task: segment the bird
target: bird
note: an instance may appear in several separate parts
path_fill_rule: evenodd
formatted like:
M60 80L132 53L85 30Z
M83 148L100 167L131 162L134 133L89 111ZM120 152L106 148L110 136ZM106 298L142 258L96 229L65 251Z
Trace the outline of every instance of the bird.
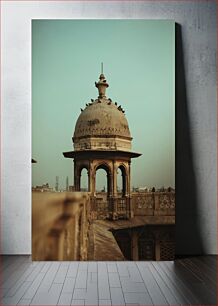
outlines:
M91 102L94 102L93 98L92 100L91 98Z
M84 109L80 108L81 112L83 112L83 110Z
M111 102L112 101L111 98L109 98L107 99Z
M122 110L121 105L118 107L118 110Z
M117 105L117 102L115 102L115 105Z
M87 106L88 106L87 102L86 105Z

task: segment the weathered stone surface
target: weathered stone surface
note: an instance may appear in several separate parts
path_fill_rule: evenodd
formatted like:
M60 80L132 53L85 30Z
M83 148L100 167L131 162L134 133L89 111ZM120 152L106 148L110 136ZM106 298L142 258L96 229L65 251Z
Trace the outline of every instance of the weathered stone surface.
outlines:
M87 258L90 260L106 261L121 260L125 260L125 259L113 235L111 231L109 231L108 223L103 221L99 222L100 221L94 221L92 225L93 230L94 246L94 254L93 258Z
M89 193L43 193L33 192L32 197L32 260L87 260L88 242L88 229L89 225L88 221L89 209Z

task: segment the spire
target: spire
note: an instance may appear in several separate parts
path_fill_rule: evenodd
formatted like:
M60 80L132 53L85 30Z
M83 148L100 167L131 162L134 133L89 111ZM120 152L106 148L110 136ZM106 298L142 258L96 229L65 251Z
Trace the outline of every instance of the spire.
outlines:
M110 86L109 85L107 82L103 73L103 63L101 63L101 73L99 77L99 81L97 82L95 82L95 86L97 87L99 92L99 97L97 98L102 98L106 97L105 92L106 94L106 88Z

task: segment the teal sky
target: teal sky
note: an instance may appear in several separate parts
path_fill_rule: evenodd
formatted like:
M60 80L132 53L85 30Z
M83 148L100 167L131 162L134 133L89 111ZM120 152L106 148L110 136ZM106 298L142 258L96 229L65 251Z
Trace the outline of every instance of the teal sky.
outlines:
M67 175L69 179L69 183L72 184L73 173L72 160L63 158L62 152L72 150L72 137L76 121L80 113L80 107L84 108L85 104L98 96L94 83L99 78L101 62L104 62L104 73L110 86L107 90L107 96L121 104L125 111L133 139L132 146L133 151L143 153L141 157L132 160L131 181L132 186L146 186L150 187L175 186L175 63L175 22L168 20L32 20L32 157L36 159L38 163L32 166L32 185L38 185L48 182L51 186L55 186L55 177L59 175L59 184L61 188L65 187ZM102 188L105 183L99 182L97 188Z

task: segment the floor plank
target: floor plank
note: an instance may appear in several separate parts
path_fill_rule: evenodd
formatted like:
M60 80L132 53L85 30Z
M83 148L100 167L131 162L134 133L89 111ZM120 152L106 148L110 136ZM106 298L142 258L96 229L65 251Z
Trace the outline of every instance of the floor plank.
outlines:
M30 265L25 271L14 283L12 287L8 290L7 294L3 295L9 297L14 295L19 288L23 283L25 281L30 281L29 279L30 275L34 273L34 272L36 269L38 274L40 271L39 267L36 265Z
M67 278L65 279L62 291L62 293L73 293L75 285L76 278L69 277L65 277Z
M112 305L123 305L125 304L123 291L122 290L121 288L111 288L110 291L111 293L111 297Z
M98 285L99 299L102 300L111 300L110 290L109 283L109 278L108 274L107 265L105 262L98 262L98 270L97 274L98 280Z
M71 305L72 295L72 293L61 293L58 303L58 305Z
M52 285L54 279L59 267L60 263L56 262L52 262L48 270L39 287L37 291L37 292L41 293L46 292L48 292L50 288Z
M176 298L176 295L174 291L170 286L164 277L162 279L162 277L158 272L153 266L154 265L148 264L149 270L150 270L158 285L161 289L162 293L163 293L166 300L169 305L179 305L179 299Z
M3 303L3 305L14 305L18 304L21 299L31 284L31 282L24 282L21 286L17 291L15 295L11 297L4 297L2 301Z
M30 305L57 305L57 304L59 300L63 284L52 284L51 288L50 288L49 292L37 292L32 301Z
M172 278L167 275L161 268L159 264L160 263L152 262L153 267L155 268L161 277L164 281L166 285L167 286L169 287L171 291L179 302L179 304L184 305L189 305L190 303L188 299L186 298L185 293L183 293L181 289L177 286L176 285L174 282L173 275Z
M213 304L216 299L216 287L212 288L211 283L205 282L200 278L199 277L188 270L186 266L181 264L181 262L179 262L175 264L173 268L175 272L181 280L185 286L189 288L189 289L199 302ZM167 269L170 269L169 265Z
M205 264L200 258L192 258L192 260L191 261L196 270L197 274L202 276L203 280L205 280L210 286L215 285L216 287L216 281L217 269L213 267L214 268L210 268L210 265Z
M156 281L148 267L144 267L141 270L139 264L138 267L145 285L149 294L154 305L168 305L167 301L163 293L162 292L161 288Z

